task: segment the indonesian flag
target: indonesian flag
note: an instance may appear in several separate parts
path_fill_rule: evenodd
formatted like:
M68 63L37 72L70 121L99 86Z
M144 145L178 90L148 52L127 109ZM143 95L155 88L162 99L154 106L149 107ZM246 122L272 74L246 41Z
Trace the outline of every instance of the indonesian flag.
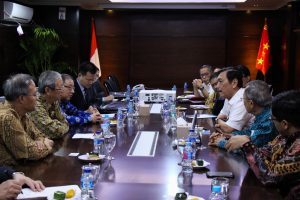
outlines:
M271 60L269 39L268 32L267 20L265 18L265 22L262 33L259 50L256 62L256 68L262 72L264 76L265 76L268 70L271 65Z
M92 62L99 70L99 78L101 75L100 61L99 57L97 45L97 41L95 27L94 21L92 18L92 28L91 41L90 58L90 62Z

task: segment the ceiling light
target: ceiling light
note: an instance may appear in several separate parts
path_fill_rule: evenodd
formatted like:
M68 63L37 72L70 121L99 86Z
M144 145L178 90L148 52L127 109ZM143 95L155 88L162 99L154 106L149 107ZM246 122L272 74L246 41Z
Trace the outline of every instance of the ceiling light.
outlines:
M109 0L110 2L115 3L241 3L247 1L245 0Z

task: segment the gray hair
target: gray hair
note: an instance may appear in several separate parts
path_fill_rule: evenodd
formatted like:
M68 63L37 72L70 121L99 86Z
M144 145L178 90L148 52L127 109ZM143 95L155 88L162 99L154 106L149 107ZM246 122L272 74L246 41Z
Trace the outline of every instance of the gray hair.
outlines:
M272 100L272 95L271 95L269 86L266 82L259 80L252 80L254 81L250 81L246 86L245 91L245 95L248 99L253 101L253 102L259 106L264 107L271 106Z
M30 75L26 74L16 74L7 79L3 85L4 95L7 101L14 101L20 96L29 94L28 93L28 89L30 84L34 83L33 80L33 79Z
M213 69L211 65L205 65L207 64L203 65L200 67L200 70L206 68L211 72L209 73L213 73Z
M55 89L55 83L58 79L62 79L61 74L55 71L44 71L39 77L38 85L38 89L39 93L44 94L45 92L45 88L48 87L52 89Z

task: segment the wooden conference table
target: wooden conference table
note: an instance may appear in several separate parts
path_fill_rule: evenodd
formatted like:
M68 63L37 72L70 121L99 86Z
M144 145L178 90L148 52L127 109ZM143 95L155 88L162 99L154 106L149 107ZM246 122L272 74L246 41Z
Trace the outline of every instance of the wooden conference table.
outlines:
M130 200L149 199L153 200L170 199L178 192L184 190L192 195L198 196L208 199L210 192L210 188L211 180L206 177L205 171L194 171L192 178L185 176L181 172L181 167L177 164L180 160L179 152L172 150L172 142L175 138L174 135L166 133L162 125L162 120L160 114L151 114L150 117L138 117L131 126L127 124L123 131L117 131L116 128L111 128L117 137L116 145L111 154L116 158L112 162L112 166L109 166L106 160L100 163L101 170L98 182L95 187L95 194L99 199L110 200ZM76 152L83 154L91 151L93 147L93 141L81 139L77 140L72 139L72 135L77 132L90 132L96 130L99 125L90 125L82 127L71 128L69 132L63 139L56 141L57 145L57 151L52 155L40 161L27 163L18 169L23 171L27 175L32 178L41 180L46 186L55 186L75 184L80 185L81 167L85 164L76 157L69 157L69 153ZM257 179L242 157L217 148L209 147L203 150L197 152L197 156L211 163L207 168L211 171L230 171L234 173L235 178L230 180L229 195L229 199L249 199L253 200L266 199L282 199L276 189L264 187ZM159 135L155 155L154 157L128 157L127 154L136 134L139 131L159 131ZM210 119L201 119L200 124L207 128L212 129L213 125ZM203 135L203 145L207 147L208 135Z

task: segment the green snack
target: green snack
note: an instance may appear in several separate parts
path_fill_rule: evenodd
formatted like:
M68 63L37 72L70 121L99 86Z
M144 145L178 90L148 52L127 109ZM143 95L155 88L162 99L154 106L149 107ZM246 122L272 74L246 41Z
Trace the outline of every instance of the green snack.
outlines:
M60 191L56 191L55 193L54 191L54 199L57 200L64 200L66 195L64 192Z
M204 161L202 159L198 159L197 162L198 167L199 166L203 166L204 165Z

